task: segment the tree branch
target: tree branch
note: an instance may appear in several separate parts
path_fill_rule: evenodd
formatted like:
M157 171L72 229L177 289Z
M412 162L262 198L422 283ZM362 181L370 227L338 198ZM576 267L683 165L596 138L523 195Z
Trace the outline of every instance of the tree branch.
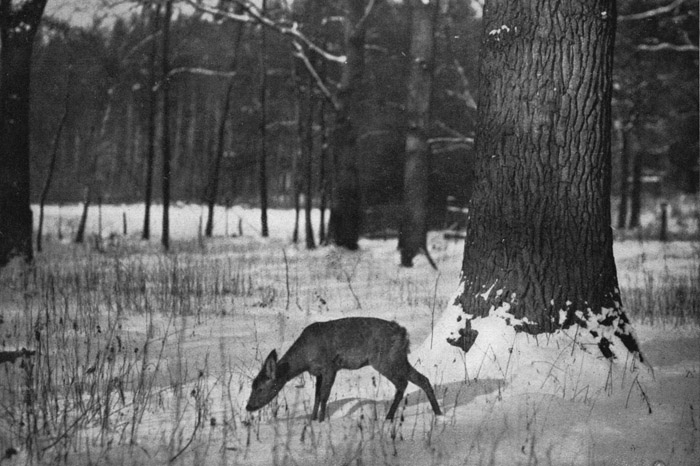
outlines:
M292 41L295 48L294 55L300 59L304 64L306 68L313 78L316 84L319 89L336 111L340 108L340 104L334 94L330 92L330 91L324 83L321 77L320 77L308 58L302 46L296 41Z
M224 17L239 22L260 24L273 30L284 36L288 37L299 42L328 60L344 64L347 57L331 54L314 43L302 33L298 30L298 24L294 22L289 27L278 23L263 15L259 8L246 0L237 0L237 3L245 10L245 14L241 14L233 13L199 3L194 0L187 0L185 1L196 9L210 14Z
M673 0L670 4L651 9L643 12L626 15L618 15L618 21L625 21L645 19L661 15L672 11L687 1L688 0Z
M649 51L654 52L662 50L668 50L680 52L696 52L700 51L699 45L689 44L682 44L684 45L665 43L653 44L655 45L642 44L637 46L637 50L644 51Z

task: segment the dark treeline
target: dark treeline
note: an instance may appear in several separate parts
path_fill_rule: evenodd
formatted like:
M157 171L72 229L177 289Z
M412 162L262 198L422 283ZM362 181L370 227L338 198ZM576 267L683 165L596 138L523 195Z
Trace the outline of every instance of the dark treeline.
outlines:
M97 24L87 30L45 17L41 37L36 44L33 68L32 147L32 196L37 201L47 175L53 140L64 112L65 121L58 147L55 170L48 202L82 202L90 185L95 187L92 198L101 197L104 202L139 202L143 200L148 144L149 84L152 16L145 13L119 19L110 28ZM242 27L239 47L234 47L239 24L224 20L214 21L202 14L174 16L170 28L170 95L172 170L172 199L187 202L204 202L216 154L218 133L234 54L236 62L219 174L218 203L257 202L257 170L261 119L260 66L261 27L247 24ZM410 40L407 13L402 5L378 1L367 22L365 86L361 102L364 118L358 122L360 180L364 206L401 203L408 49ZM466 195L462 181L469 166L465 137L473 135L476 54L478 49L479 22L463 1L442 8L436 48L437 60L431 129L432 145L431 189L434 205L444 205L448 195L464 202ZM319 175L324 142L328 145L334 112L316 89L288 39L268 30L265 47L266 79L266 138L268 191L272 206L292 206L302 164L297 113L309 111L299 102L313 90L312 172L315 198L323 187ZM322 47L334 53L343 54L342 8L324 5L322 13L297 1L294 13L304 32ZM342 65L313 56L309 57L328 83L338 83ZM270 17L286 14L269 1ZM156 175L153 191L156 203L160 192ZM326 174L331 172L332 160L324 160ZM156 155L155 173L160 170L160 155Z
M80 28L45 16L33 57L31 177L32 202L38 202L48 174L56 133L62 124L56 152L55 172L46 202L62 203L83 201L88 190L105 202L140 202L144 198L148 132L150 55L154 18L145 10L111 24ZM176 14L171 23L170 53L171 67L170 86L172 163L171 196L174 201L204 202L215 163L223 103L231 82L231 98L223 139L223 156L218 167L217 203L257 203L261 108L260 75L261 27L196 14ZM687 4L674 15L619 22L616 48L614 118L616 125L613 193L635 193L627 180L655 169L677 182L672 189L697 191L697 54L674 50L653 50L655 43L677 42L679 33L697 44L697 6ZM358 135L358 161L363 208L384 214L397 213L402 198L410 35L408 7L402 3L377 1L367 20L364 79ZM467 140L474 134L477 96L476 68L481 24L466 1L443 1L440 5L436 27L434 81L428 131L431 151L429 181L431 224L442 221L445 203L451 195L460 205L468 198L471 148ZM326 185L320 173L331 174L332 154L326 148L333 123L333 110L314 85L288 39L268 30L264 49L266 69L266 140L268 192L271 206L293 206L302 190L304 134L311 149L312 194L317 201ZM266 3L271 18L294 17L305 34L326 50L342 55L344 2L306 1L296 1L291 13L272 0ZM330 87L341 79L341 64L311 55L311 61ZM621 14L646 9L646 2L620 2ZM312 114L312 131L303 133L298 113ZM154 201L159 202L159 178L154 176ZM235 57L235 77L227 76ZM160 171L160 154L156 155L155 173ZM162 101L156 116L161 117Z

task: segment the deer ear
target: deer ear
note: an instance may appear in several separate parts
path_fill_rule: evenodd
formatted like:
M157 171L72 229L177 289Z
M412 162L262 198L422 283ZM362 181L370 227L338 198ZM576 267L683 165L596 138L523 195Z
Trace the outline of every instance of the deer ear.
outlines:
M264 363L264 369L266 376L270 379L274 379L275 377L277 365L277 355L276 350L272 350L266 359Z

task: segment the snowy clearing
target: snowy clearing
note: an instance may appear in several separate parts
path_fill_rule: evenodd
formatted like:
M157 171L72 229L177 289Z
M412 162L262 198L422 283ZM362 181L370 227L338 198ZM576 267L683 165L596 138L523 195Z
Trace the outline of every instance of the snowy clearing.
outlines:
M654 374L642 367L631 373L632 360L622 357L611 365L584 336L562 331L546 340L507 332L501 319L486 318L476 324L482 333L496 338L477 341L468 358L439 338L442 319L455 318L458 309L451 305L458 285L463 242L447 240L437 231L428 239L439 273L420 256L412 270L399 268L395 241L361 240L359 252L350 253L328 246L310 252L290 244L293 212L277 210L270 213L271 239L258 239L259 210L232 207L226 228L224 208L219 208L214 238L198 240L201 206L180 205L172 210L174 253L159 253L157 221L151 226L156 235L148 246L140 242L141 206L103 206L102 232L104 252L55 240L60 223L66 238L80 216L79 206L47 207L45 252L38 257L36 270L28 275L18 264L2 272L0 298L4 345L8 348L29 347L38 349L33 373L19 363L3 365L0 447L19 451L1 464L49 463L84 464L518 464L700 464L700 333L697 304L700 249L696 243L620 242L615 249L623 300ZM372 316L397 321L408 329L413 344L410 359L431 381L445 415L434 417L424 394L411 384L394 424L383 421L394 392L393 386L370 368L339 373L328 404L330 422L309 422L315 384L308 374L291 381L274 402L251 416L244 409L253 379L271 348L283 354L308 323L349 316ZM90 210L88 233L97 231L97 212ZM224 233L237 234L240 217L243 237L223 237ZM123 216L129 227L128 237L121 237ZM672 305L682 310L673 315L665 313Z

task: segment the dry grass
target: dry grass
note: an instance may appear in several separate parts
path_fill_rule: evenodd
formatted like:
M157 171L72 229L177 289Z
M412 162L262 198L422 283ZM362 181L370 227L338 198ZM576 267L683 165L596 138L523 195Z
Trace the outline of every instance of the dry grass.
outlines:
M370 464L394 456L396 442L409 439L429 447L435 429L445 429L454 419L433 424L418 415L411 425L385 426L369 412L354 420L322 426L305 423L300 435L291 425L275 423L271 431L261 427L261 418L249 420L235 399L257 368L246 366L261 353L260 340L290 341L304 320L391 308L401 309L400 319L418 342L428 334L432 313L441 311L456 284L460 246L438 241L435 255L443 274L429 273L427 263L406 271L379 263L393 256L393 244L376 256L370 250L348 255L330 248L309 253L282 244L222 239L202 245L198 242L176 243L174 253L165 255L136 243L124 243L102 254L82 247L52 244L31 269L16 265L0 273L0 308L2 343L6 348L33 347L37 354L18 363L0 365L0 455L12 456L15 448L27 464L143 464L166 463L203 464L214 459L221 464L245 464L263 448L271 450L274 464L293 464L304 458L315 464ZM687 273L679 274L669 265L663 274L639 257L622 291L633 318L679 325L700 324L700 255L696 254ZM287 415L290 423L306 413ZM285 410L287 405L282 398L277 409ZM290 444L299 444L292 456Z

